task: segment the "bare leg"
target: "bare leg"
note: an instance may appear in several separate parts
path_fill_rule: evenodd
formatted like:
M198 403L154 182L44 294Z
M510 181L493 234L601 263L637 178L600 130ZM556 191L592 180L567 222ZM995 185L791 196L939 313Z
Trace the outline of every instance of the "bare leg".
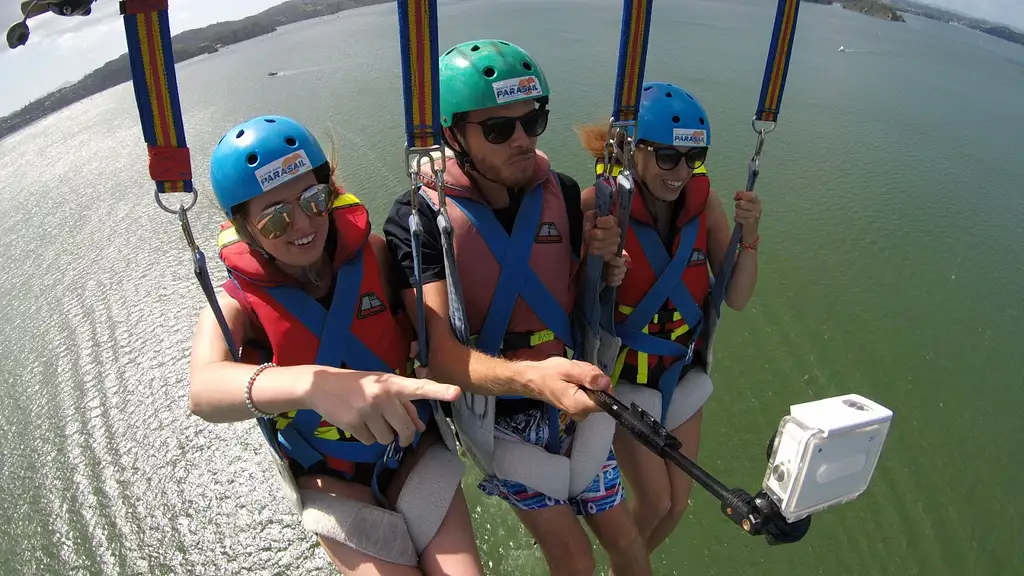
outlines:
M628 507L621 504L592 516L586 516L585 519L603 547L608 553L612 568L609 572L609 576L650 576L652 572L649 555L633 521L633 516Z
M483 575L483 568L480 560L467 503L460 486L454 494L449 508L436 534L420 555L420 565L426 575L445 575L452 574L472 576ZM409 475L419 460L432 445L441 442L438 431L432 427L422 437L416 448L403 458L402 463L388 487L386 496L391 503L396 501Z
M437 533L420 556L420 565L427 576L457 575L482 576L484 572L479 556L467 503L461 487L455 493L451 505Z
M671 504L668 511L650 534L647 541L648 548L653 552L675 529L688 506L693 482L692 478L674 466L668 466L671 489ZM697 462L701 433L702 409L696 412L690 419L671 432L680 440L682 452L693 461Z
M591 576L596 568L591 543L585 531L576 518L572 508L567 503L531 511L514 508L518 517L540 546L548 563L550 574L561 576Z
M666 462L630 437L625 431L620 428L615 431L614 450L619 466L626 478L631 489L627 499L633 514L634 523L641 538L647 542L655 528L668 512L671 504L669 476ZM653 551L648 542L647 547L648 551Z

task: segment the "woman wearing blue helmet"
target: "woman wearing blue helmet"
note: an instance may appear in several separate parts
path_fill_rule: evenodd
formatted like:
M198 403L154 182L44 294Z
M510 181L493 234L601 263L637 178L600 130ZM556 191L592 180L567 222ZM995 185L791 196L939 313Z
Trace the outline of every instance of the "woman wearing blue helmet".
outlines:
M210 307L202 311L193 342L189 387L191 412L210 422L238 422L256 417L274 452L288 495L301 515L304 527L317 535L335 566L345 574L482 574L467 507L460 485L464 467L454 452L454 441L443 418L436 418L429 400L452 401L461 393L458 388L414 377L411 359L412 331L404 314L395 314L394 296L387 281L388 251L382 237L370 233L369 213L359 200L333 183L333 168L313 134L292 119L265 115L233 127L220 139L211 156L211 183L218 202L229 220L221 228L217 243L229 276L219 302L233 341L241 344L241 361L236 363Z
M713 271L722 266L732 231L722 202L712 189L704 164L711 141L711 128L707 113L695 96L673 84L652 81L643 86L637 123L635 164L637 191L633 198L625 248L629 264L617 293L616 325L623 344L613 378L615 394L626 403L635 402L654 415L681 441L683 453L696 461L700 440L702 407L714 389L707 373L709 336L705 319ZM688 504L692 480L619 430L613 446L635 498L633 510L638 528L651 553L673 532ZM725 302L738 311L749 301L757 280L758 223L762 206L755 192L735 192L735 222L742 227L741 243ZM581 130L581 139L598 160L597 173L602 174L606 127L591 126ZM593 187L583 193L583 210L594 205Z

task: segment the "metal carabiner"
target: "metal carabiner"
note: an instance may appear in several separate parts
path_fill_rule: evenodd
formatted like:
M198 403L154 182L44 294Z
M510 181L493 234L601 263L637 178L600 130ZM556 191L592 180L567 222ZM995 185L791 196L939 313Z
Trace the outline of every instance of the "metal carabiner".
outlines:
M192 253L195 254L200 251L199 247L194 237L187 214L188 209L184 205L180 205L177 210L177 214L182 231L186 241Z
M770 128L756 128L756 118L752 123L757 133L757 139L754 152L748 164L748 177L746 191L753 191L757 179L759 175L759 162L766 136L769 133L776 127L772 122Z

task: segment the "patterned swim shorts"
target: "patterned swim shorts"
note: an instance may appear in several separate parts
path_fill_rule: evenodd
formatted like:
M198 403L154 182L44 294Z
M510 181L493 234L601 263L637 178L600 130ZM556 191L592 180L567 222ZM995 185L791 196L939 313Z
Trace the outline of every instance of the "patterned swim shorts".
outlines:
M553 498L521 483L488 475L480 481L479 488L486 494L498 497L521 510L536 510L563 504L571 505L576 515L591 516L612 508L624 500L625 493L614 452L610 449L606 460L590 485L577 496L564 500ZM495 421L495 437L523 441L546 448L549 435L548 421L545 409L538 408L507 417L497 417ZM571 452L571 439L575 431L575 424L565 412L560 412L560 452L567 457Z

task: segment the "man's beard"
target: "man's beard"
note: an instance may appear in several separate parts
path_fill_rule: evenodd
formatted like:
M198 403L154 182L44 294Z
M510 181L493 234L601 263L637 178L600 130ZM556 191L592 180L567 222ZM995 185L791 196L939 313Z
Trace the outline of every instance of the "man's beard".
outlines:
M515 170L502 170L500 166L495 164L487 164L484 174L498 183L511 189L517 189L524 188L533 184L532 179L534 171L534 165L529 163L524 163L515 167ZM525 156L529 156L531 153L527 153L511 157L509 163L514 162Z

